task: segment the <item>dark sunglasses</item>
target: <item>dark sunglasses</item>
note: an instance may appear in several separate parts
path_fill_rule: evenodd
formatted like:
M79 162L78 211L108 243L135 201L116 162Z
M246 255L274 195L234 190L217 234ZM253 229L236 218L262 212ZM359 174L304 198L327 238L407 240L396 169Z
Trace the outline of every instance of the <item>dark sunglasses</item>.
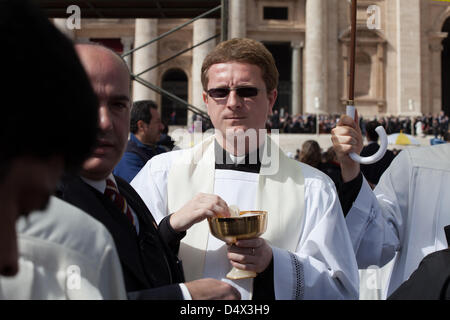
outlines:
M244 98L253 97L257 96L259 89L255 87L245 87L229 88L226 87L222 88L214 88L210 89L207 91L208 95L212 98L224 98L228 96L231 90L232 91L236 91L236 93L239 97Z

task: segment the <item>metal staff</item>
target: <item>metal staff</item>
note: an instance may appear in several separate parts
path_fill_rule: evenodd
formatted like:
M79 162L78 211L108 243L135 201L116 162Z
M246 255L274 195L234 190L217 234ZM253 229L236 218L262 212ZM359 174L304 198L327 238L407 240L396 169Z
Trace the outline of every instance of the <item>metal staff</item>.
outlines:
M351 0L351 33L349 65L348 82L349 89L347 106L346 110L346 114L351 117L355 120L355 110L354 92L355 82L355 68L356 60L355 62L356 51L357 7L357 0ZM350 153L349 156L356 162L363 164L371 164L376 162L380 160L384 155L387 149L388 141L386 133L382 126L378 126L375 130L378 134L380 138L380 147L378 151L373 155L368 157L362 157L355 153Z

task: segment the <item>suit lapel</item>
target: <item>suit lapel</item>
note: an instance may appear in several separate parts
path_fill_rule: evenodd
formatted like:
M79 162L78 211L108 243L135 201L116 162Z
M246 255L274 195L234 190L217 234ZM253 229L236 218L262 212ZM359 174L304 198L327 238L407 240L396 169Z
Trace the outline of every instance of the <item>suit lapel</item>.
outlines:
M140 198L137 193L132 192L135 190L130 190L131 187L127 186L123 180L120 177L114 176L120 193L126 200L128 204L133 210L138 217L140 224L145 224L146 227L152 225L156 230L158 227L156 222L151 214L148 210L145 204Z
M445 225L444 229L448 245L450 248L450 225L446 226Z
M152 283L163 285L167 279L170 283L183 279L183 275L178 268L178 259L173 253L165 241L160 236L158 226L154 218L144 202L133 188L125 181L119 177L115 177L119 191L126 200L138 217L140 225L139 240L143 249L143 253L142 257L144 267L147 266L148 275Z

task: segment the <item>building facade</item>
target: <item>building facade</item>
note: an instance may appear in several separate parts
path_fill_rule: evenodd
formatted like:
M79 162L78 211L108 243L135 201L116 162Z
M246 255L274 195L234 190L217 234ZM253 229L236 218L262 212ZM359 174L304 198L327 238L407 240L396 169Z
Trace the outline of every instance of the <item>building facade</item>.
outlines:
M386 115L409 116L432 113L436 114L443 110L450 115L450 39L450 2L434 0L359 0L357 20L356 84L355 89L356 103L359 113L364 116ZM301 113L323 113L340 114L345 112L348 84L347 77L350 35L350 1L343 0L230 0L229 16L229 38L244 37L255 39L264 43L275 57L280 74L279 96L275 108L294 114ZM200 109L204 109L200 72L202 60L220 39L220 21L213 19L200 19L180 30L126 57L127 62L134 74L184 99ZM179 19L82 19L81 29L65 30L76 41L88 40L101 42L119 52L127 52L188 21ZM133 86L133 100L152 99L160 105L163 118L176 124L182 125L192 122L192 117L182 106L135 82ZM174 55L209 38L213 39L172 59ZM64 29L64 19L55 19L55 24Z

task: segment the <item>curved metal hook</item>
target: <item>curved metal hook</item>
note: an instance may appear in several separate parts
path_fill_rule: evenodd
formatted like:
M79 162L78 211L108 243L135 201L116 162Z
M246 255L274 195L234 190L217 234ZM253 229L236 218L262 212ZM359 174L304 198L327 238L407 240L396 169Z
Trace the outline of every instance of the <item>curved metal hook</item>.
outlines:
M382 126L378 126L375 130L378 134L380 138L380 147L378 151L374 155L366 157L362 157L355 153L350 153L349 155L352 160L361 164L370 164L374 163L378 161L383 157L386 152L388 144L388 139L385 130ZM351 105L347 105L346 114L354 119L355 119L355 107Z

